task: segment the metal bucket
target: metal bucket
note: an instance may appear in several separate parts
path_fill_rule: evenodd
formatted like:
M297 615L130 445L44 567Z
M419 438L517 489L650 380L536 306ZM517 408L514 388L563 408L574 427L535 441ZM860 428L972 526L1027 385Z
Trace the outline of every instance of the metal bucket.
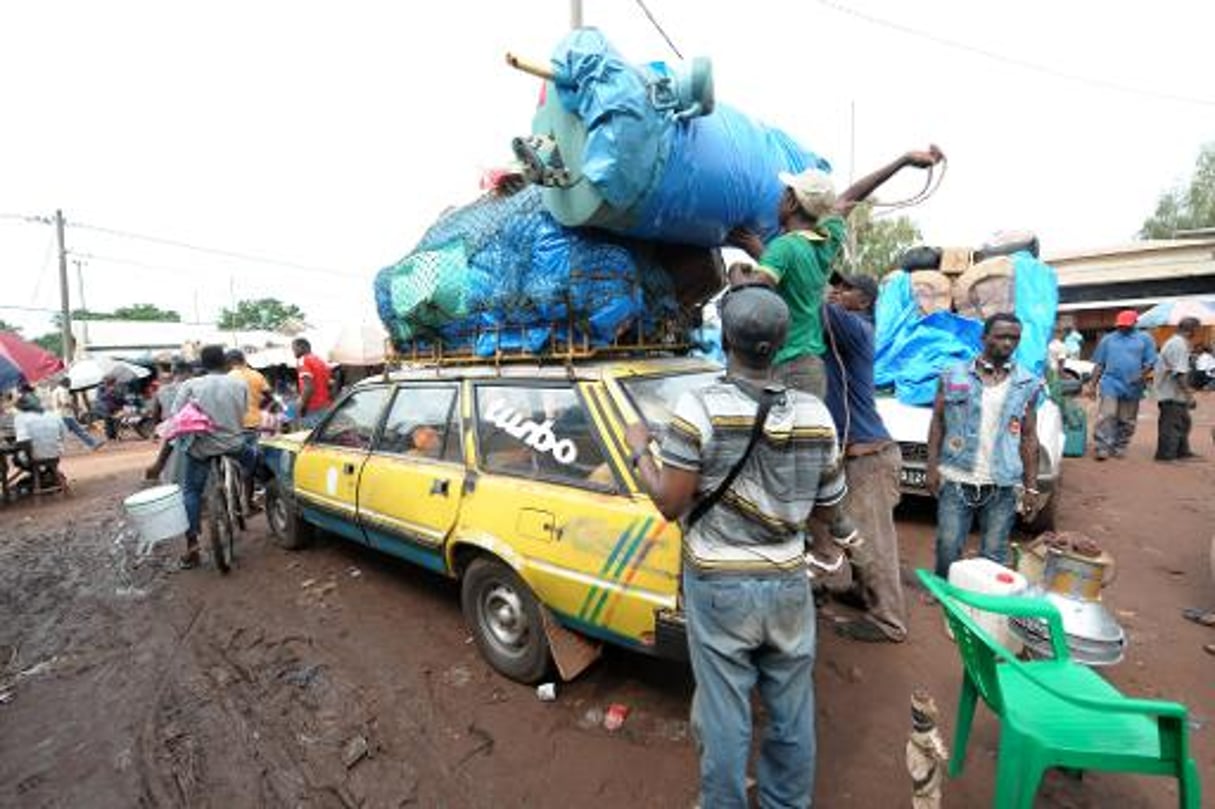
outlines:
M1102 589L1116 579L1116 568L1113 557L1103 551L1098 557L1087 557L1047 547L1042 574L1042 588L1048 592L1083 601L1100 601Z

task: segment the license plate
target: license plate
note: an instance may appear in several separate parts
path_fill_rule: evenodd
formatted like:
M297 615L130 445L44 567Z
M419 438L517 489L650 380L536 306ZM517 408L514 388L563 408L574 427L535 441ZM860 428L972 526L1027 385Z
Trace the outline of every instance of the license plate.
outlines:
M907 468L905 467L900 469L899 475L900 485L908 488L923 489L927 488L926 481L926 470L915 468Z

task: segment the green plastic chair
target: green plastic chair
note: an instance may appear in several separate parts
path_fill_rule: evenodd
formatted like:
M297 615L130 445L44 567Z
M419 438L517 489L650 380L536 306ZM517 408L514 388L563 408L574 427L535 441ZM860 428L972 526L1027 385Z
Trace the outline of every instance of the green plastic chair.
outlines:
M1058 610L1046 599L986 596L957 588L922 568L916 575L942 606L962 657L963 677L952 758L948 770L952 778L961 773L978 695L1002 721L994 805L1002 809L1031 808L1043 774L1050 768L1131 772L1177 777L1181 809L1199 809L1201 798L1197 766L1190 756L1186 707L1180 703L1126 698L1091 668L1071 662ZM982 629L962 605L1009 616L1042 619L1049 625L1054 660L1020 661Z

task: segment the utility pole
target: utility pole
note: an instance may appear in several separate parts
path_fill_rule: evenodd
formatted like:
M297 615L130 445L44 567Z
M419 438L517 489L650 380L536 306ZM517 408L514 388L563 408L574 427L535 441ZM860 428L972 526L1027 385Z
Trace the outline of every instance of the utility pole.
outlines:
M61 334L63 359L65 364L70 364L72 357L72 339L70 313L70 304L67 268L67 256L64 231L64 217L61 209L57 209L55 213L55 222L58 251L61 309Z
M83 261L78 258L72 259L76 269L76 276L78 292L78 299L79 307L83 310L87 310L87 305L84 293L84 288L82 270ZM82 321L82 338L86 346L89 341L87 319Z
M571 0L570 5L570 22L571 30L583 27L583 7L582 0Z

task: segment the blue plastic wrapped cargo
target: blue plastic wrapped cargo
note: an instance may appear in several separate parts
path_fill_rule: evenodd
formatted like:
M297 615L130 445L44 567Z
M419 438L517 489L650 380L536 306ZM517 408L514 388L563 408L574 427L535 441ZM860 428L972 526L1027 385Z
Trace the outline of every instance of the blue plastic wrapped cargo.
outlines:
M566 226L593 226L640 238L709 247L720 246L731 227L746 226L769 238L777 233L777 203L782 189L776 174L782 171L795 173L812 166L828 172L831 165L781 131L765 125L731 107L718 103L709 115L681 119L671 109L659 109L650 101L650 88L670 70L662 63L638 66L625 61L596 28L573 31L557 48L552 59L555 79L547 84L533 122L533 134L552 137L573 180L569 186L544 188L545 207Z
M678 311L674 286L666 272L645 251L608 234L574 231L558 224L543 208L537 187L529 187L509 197L488 196L444 215L426 233L413 252L378 273L373 288L380 318L399 352L442 344L447 351L470 351L485 358L501 352L542 353L554 339L574 339L598 348L612 344L625 330L644 336L658 332Z
M971 359L982 350L982 322L950 312L937 312L924 316L919 311L909 272L897 269L883 280L875 310L877 324L875 338L875 384L880 387L893 387L900 402L913 405L930 405L934 398L939 375L950 364ZM1054 268L1026 252L1013 254L1014 313L1022 322L1021 340L1014 355L1015 361L1040 377L1045 375L1047 348L1054 326L1058 304L1057 278Z

